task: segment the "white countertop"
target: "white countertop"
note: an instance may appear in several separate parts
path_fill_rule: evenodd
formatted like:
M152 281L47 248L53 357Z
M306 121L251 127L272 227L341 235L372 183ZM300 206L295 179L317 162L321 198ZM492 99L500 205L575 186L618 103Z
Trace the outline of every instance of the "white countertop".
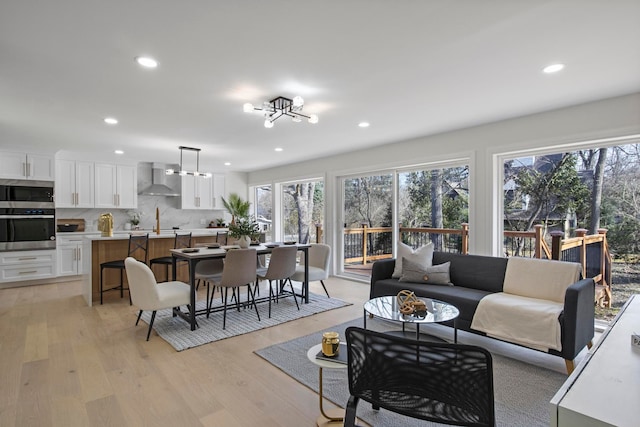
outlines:
M119 240L128 239L131 234L141 234L148 233L150 238L173 238L176 233L192 233L192 237L214 236L219 232L227 232L228 228L202 228L200 229L184 229L172 230L170 229L162 230L158 236L154 230L113 230L113 237L102 237L100 231L70 232L61 232L55 233L58 239L83 237L92 240Z

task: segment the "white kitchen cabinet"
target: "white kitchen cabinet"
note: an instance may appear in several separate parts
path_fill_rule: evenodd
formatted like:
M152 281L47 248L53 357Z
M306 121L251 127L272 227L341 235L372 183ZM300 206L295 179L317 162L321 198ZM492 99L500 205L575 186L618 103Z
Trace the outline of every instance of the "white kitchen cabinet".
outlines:
M56 276L56 250L35 250L33 251L18 251L0 252L0 283L40 279L48 278L52 278Z
M213 179L199 176L197 177L189 175L185 176L182 176L182 192L181 205L182 209L196 209L207 210L214 209L213 194Z
M224 174L213 174L213 208L218 209L223 209L224 207L222 200L225 194L226 179Z
M24 179L48 181L52 181L55 179L54 172L54 159L52 155L34 154L21 152L7 151L0 151L0 178L13 179Z
M59 237L57 243L57 256L58 266L57 275L60 276L79 275L83 273L82 262L82 253L83 237L66 237Z
M94 208L94 162L67 160L56 160L55 196L56 208Z
M137 208L137 166L95 163L95 208L108 208L131 209Z

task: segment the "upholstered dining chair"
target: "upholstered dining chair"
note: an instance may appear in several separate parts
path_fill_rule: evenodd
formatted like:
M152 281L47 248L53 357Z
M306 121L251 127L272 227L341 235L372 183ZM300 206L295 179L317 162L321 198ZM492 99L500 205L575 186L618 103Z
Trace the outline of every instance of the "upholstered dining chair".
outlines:
M312 244L308 250L308 263L309 269L308 274L309 282L316 281L320 281L327 297L330 297L324 282L329 276L329 266L331 254L331 247L326 244ZM304 282L305 273L304 258L305 254L303 252L300 263L296 268L295 273L291 276L291 280L299 282Z
M374 409L384 409L417 419L459 426L495 426L495 419L492 356L486 349L478 346L420 341L350 326L345 332L347 346L349 398L346 408L344 427L355 427L356 411L359 399L371 403Z
M196 286L196 291L202 282L206 283L207 291L207 308L210 309L211 302L216 289L215 282L220 280L221 278L224 266L224 259L220 258L221 259L206 259L201 261L196 264L195 272ZM222 292L220 296L222 298Z
M296 246L282 246L274 248L271 254L268 266L265 273L255 274L258 280L269 280L269 319L271 316L271 304L274 297L278 303L279 294L288 280L294 300L299 311L299 306L293 286L290 277L295 273L296 267L296 255L298 250ZM274 293L272 282L277 280L278 284ZM254 259L254 265L257 263Z
M255 299L255 295L251 285L256 276L256 258L257 254L255 249L231 249L226 254L223 270L221 275L219 281L213 281L214 285L220 287L221 293L224 288L223 305L223 329L226 329L226 318L228 302L228 291L231 287L236 298L236 309L240 309L239 287L247 286L247 291L252 302L248 305L253 305L259 322L260 317ZM208 308L207 317L209 315L211 304L208 300ZM211 298L214 298L212 293Z
M170 281L157 283L154 275L150 267L130 256L124 260L129 285L130 293L133 303L140 309L136 322L136 326L138 325L142 312L151 310L152 312L146 339L148 342L151 332L157 310L177 307L190 304L190 286L185 283L177 281Z
M187 248L191 247L192 236L191 232L184 234L176 234L174 240L174 249L178 249ZM152 269L154 264L164 265L166 273L165 275L166 279L164 280L169 281L169 267L173 265L173 256L164 256L151 259L149 264ZM178 260L179 263L182 260Z
M103 304L103 293L113 290L120 290L120 295L122 299L124 295L124 291L129 289L124 287L124 276L125 266L124 259L120 259L100 263L100 280L99 284L100 290L100 304ZM131 234L129 238L127 257L132 257L147 264L148 260L148 233L146 234ZM105 269L118 269L120 272L120 283L118 286L104 289L104 284L103 273ZM130 305L131 303L131 296L129 295Z

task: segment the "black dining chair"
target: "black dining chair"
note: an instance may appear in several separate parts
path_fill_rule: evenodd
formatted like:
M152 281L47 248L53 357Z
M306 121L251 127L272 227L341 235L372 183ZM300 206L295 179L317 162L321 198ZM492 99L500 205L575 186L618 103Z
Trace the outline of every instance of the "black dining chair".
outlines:
M100 264L100 280L99 284L100 290L100 304L103 305L103 293L113 290L119 290L122 299L124 296L124 291L129 289L124 287L125 258L121 259L104 262ZM148 243L149 235L148 234L138 235L131 234L129 238L127 257L132 257L146 264L148 263ZM106 289L104 289L104 282L103 273L105 269L116 269L120 270L120 285ZM131 303L131 296L129 295L130 305Z
M495 426L495 419L492 356L487 350L478 346L420 341L350 326L345 333L347 346L349 398L346 408L344 427L355 427L356 411L359 399L371 403L374 409L383 409L417 419L459 426Z
M228 232L218 232L216 235L216 242L221 245L227 245L228 237Z
M174 241L174 249L178 249L187 248L191 247L192 237L192 232L185 234L176 234ZM166 270L166 281L169 281L169 267L173 265L173 256L164 256L151 259L149 264L152 269L154 264L164 265Z

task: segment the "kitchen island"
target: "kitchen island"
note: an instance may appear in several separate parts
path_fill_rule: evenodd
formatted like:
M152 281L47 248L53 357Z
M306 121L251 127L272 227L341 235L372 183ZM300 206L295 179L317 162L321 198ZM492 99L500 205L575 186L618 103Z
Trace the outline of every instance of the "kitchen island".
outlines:
M99 234L93 233L84 233L83 250L83 296L88 305L92 307L94 299L99 301L100 264L104 262L126 258L128 250L129 235L149 233L148 259L172 255L169 250L173 248L176 231L178 234L192 232L192 246L215 242L218 232L227 232L226 228L214 228L209 229L161 230L160 234L151 231L141 230L135 230L123 232L114 232L113 237L103 237ZM119 272L112 269L105 269L104 276L104 287L108 288L117 285L120 279ZM189 277L186 265L181 265L178 269L177 274L178 280L188 281ZM165 276L164 267L156 266L153 271L160 280Z

